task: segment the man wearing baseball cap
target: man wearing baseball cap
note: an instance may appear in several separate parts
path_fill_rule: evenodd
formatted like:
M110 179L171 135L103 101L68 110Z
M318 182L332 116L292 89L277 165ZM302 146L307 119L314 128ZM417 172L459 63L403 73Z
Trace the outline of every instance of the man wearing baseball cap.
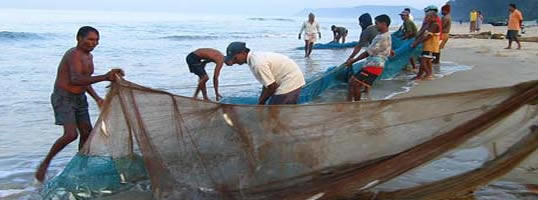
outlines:
M418 31L416 26L414 22L410 20L409 16L409 12L404 10L403 12L399 14L404 22L401 29L403 34L402 38L405 39L403 40L410 39L416 37Z
M284 104L297 104L299 97L301 88L305 83L304 77L298 65L290 58L281 54L266 52L251 52L244 42L233 42L227 47L225 61L226 65L230 66L236 64L248 64L251 71L255 77L263 86L261 94L258 100L258 105L265 105L266 101L270 98L269 105Z

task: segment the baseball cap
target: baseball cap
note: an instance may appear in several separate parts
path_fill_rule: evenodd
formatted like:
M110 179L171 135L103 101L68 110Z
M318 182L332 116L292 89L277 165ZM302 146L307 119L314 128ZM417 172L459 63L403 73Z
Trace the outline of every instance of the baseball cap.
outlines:
M246 50L246 43L242 42L233 42L229 44L226 50L226 54L227 54L225 58L225 62L227 62L231 60L234 56Z
M425 12L432 11L438 12L438 7L434 5L429 5L431 6L427 6L424 10Z

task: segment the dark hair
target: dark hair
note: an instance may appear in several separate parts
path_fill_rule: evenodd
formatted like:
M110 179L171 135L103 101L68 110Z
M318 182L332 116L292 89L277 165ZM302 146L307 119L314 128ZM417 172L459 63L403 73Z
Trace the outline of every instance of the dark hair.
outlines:
M251 51L250 50L249 48L245 48L244 52L246 52L247 54Z
M364 30L369 26L373 24L372 21L372 19L369 13L365 13L363 14L358 18L360 19L358 19L361 24L361 28Z
M376 21L384 23L388 26L390 26L391 21L389 16L388 16L384 14L382 15L380 15L376 17L375 18Z
M409 8L405 8L404 11L408 11L410 14L411 10L410 8Z
M88 36L89 32L93 32L97 34L98 36L99 34L98 30L90 26L84 26L79 29L77 34L77 38L80 37L84 38Z
M442 6L441 10L446 12L449 13L451 12L451 6L449 4L445 4L447 5Z
M510 3L512 4L509 4L509 6L515 9L517 9L515 4L514 3Z

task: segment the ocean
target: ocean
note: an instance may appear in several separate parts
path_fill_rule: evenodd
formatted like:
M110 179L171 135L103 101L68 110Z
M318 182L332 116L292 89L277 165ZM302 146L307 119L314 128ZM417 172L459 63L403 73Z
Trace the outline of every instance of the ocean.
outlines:
M66 50L76 45L76 31L82 26L93 26L101 32L99 46L93 51L95 67L95 74L102 74L113 68L122 68L126 73L126 79L143 85L168 91L180 95L191 96L196 88L197 77L190 73L185 62L185 55L198 48L215 48L224 52L228 43L235 41L244 41L252 51L270 51L285 54L298 63L307 78L324 71L328 68L343 63L350 54L353 49L325 50L314 50L310 58L304 58L304 51L295 49L305 44L297 38L300 26L306 18L285 17L231 16L203 15L185 15L177 13L150 13L42 10L0 10L0 78L0 114L0 199L41 199L38 194L39 186L34 183L33 175L37 166L54 142L62 133L62 127L54 125L54 117L50 102L50 98L59 61ZM260 87L247 66L224 66L220 76L221 94L225 96L249 96L258 95ZM378 81L369 99L384 99L412 89L414 83L407 80L413 75L405 74L389 80ZM322 27L322 43L332 40L331 25L346 26L349 30L348 41L357 40L360 32L356 18L317 18ZM77 151L77 142L71 144L55 157L48 171L47 178L57 176ZM459 71L471 69L471 66L464 66L452 61L444 61L437 71L437 78ZM330 92L316 101L344 101L347 88L341 87ZM91 119L95 121L98 115L98 109L93 100L89 98ZM105 96L107 83L99 83L93 86L101 97ZM209 64L207 70L211 77L215 65ZM484 197L504 190L494 188ZM394 19L393 29L402 23ZM208 89L210 96L214 97L213 90ZM213 86L210 80L207 86ZM463 160L460 164L465 165Z

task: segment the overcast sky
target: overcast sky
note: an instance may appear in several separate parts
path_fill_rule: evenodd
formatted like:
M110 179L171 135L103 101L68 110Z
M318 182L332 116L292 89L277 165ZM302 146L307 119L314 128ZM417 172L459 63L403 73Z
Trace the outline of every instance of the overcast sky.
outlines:
M68 9L89 10L126 11L167 11L187 13L203 13L226 14L272 15L285 16L292 15L306 8L352 7L362 5L404 5L418 8L422 8L431 4L440 5L444 4L447 0L387 0L383 1L375 0L227 0L129 0L94 0L90 1L70 0L0 0L0 8L46 9L59 9L64 10Z

